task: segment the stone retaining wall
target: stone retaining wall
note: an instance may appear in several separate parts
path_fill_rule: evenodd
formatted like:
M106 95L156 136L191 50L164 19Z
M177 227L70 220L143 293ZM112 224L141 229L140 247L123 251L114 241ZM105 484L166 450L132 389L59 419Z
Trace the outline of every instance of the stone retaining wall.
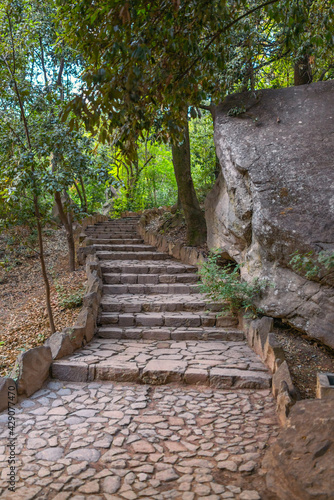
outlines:
M277 412L280 424L286 426L291 407L294 405L298 397L298 393L293 384L283 349L278 342L273 331L273 326L274 322L273 318L265 317L253 320L249 320L243 314L239 314L239 324L246 336L249 345L256 353L273 374L272 379L272 392L277 401Z
M60 332L56 332L45 341L44 345L30 349L20 354L17 359L13 370L10 377L0 377L0 412L8 407L8 387L15 386L17 390L16 399L10 403L17 402L17 395L23 395L29 396L40 389L45 381L49 376L51 365L54 359L59 359L70 354L77 349L82 347L92 339L96 330L97 319L99 306L102 294L102 275L98 258L92 252L86 256L86 271L88 281L83 299L83 306L73 327L69 328L65 328ZM108 220L108 216L98 215L88 217L82 221L81 226L77 229L77 233L82 232L87 226ZM78 256L79 258L81 248L79 248Z
M166 236L158 233L158 232L147 229L147 225L152 219L158 215L160 215L166 211L166 207L159 209L146 210L143 212L139 222L138 230L140 235L145 242L156 247L159 251L167 253L177 259L182 261L184 264L193 265L197 265L205 260L203 252L194 247L189 247L180 243L174 243L168 240Z

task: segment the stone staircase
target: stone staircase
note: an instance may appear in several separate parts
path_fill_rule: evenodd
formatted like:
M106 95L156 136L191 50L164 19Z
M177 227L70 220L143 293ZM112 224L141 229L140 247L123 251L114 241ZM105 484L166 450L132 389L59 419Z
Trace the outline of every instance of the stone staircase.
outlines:
M220 305L213 302L199 291L197 268L180 263L169 256L144 243L137 233L138 218L130 217L87 226L86 233L91 241L100 260L104 283L98 329L95 338L86 346L68 357L54 362L52 366L52 376L61 380L76 381L111 380L152 384L177 383L208 385L219 388L268 388L272 380L267 370L245 341L243 332L236 328L237 322L234 317L217 315L221 309Z

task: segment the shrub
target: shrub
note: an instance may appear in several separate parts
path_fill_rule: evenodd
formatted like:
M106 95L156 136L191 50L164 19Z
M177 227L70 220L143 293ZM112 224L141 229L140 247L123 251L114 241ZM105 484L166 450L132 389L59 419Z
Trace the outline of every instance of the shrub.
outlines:
M202 281L200 285L201 291L205 293L214 300L222 303L223 311L235 314L239 309L243 308L256 314L256 308L254 304L255 299L259 297L261 293L267 286L267 281L256 278L250 283L242 280L240 274L240 269L241 265L229 264L220 267L217 263L220 257L219 251L211 251L206 262L203 263L199 271Z
M317 254L313 251L304 254L300 254L298 250L291 255L289 263L292 267L294 271L303 275L308 279L314 278L319 275L321 271L331 271L334 267L334 253L326 251L322 251Z

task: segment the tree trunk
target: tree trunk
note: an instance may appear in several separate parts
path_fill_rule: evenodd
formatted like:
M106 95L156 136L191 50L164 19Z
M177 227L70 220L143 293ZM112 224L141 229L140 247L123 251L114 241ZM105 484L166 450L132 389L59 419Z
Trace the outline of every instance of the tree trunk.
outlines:
M87 201L86 192L82 176L81 177L81 174L79 178L82 190L82 194L84 199L84 211L87 213L88 206Z
M38 236L39 248L39 254L41 266L42 274L45 285L46 303L48 316L49 320L50 328L52 335L56 331L54 323L52 309L51 307L50 290L49 282L47 274L44 256L44 251L42 235L42 229L40 221L40 215L39 208L38 199L37 195L34 195L34 204L36 220Z
M172 154L174 170L178 188L178 194L181 202L185 217L187 229L187 244L191 246L199 246L206 242L207 231L205 218L198 201L194 187L191 174L190 149L189 128L187 123L184 133L184 139L181 145L172 145Z
M79 196L81 209L85 212L87 210L84 210L84 201L78 186L78 185L74 178L73 181L74 181L74 185L76 189L78 196Z
M312 81L312 73L308 55L305 55L296 62L294 66L294 85L297 86L311 83Z
M179 193L178 192L177 200L176 204L173 205L171 209L171 213L173 213L173 214L182 209L182 205L180 199Z
M58 190L55 194L55 200L58 208L59 216L65 228L68 245L69 251L69 265L70 271L75 271L75 247L74 242L72 222L68 219L67 215L64 210L61 198L61 194Z

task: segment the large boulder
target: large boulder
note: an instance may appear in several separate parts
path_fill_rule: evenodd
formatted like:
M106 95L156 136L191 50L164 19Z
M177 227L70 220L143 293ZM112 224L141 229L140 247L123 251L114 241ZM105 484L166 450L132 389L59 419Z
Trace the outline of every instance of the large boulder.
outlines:
M255 277L265 278L275 286L269 286L257 305L269 316L287 319L290 324L329 345L334 347L334 272L322 271L320 278L313 282L295 273L290 263L291 256L296 250L301 254L324 251L334 253L334 80L296 87L232 95L214 110L214 137L221 170L216 183L206 200L206 214L208 229L208 244L210 248L219 248L238 263L245 262L241 270L243 277L249 282Z
M268 490L276 495L279 500L329 500L334 498L334 438L333 434L334 424L334 401L326 400L305 400L297 402L291 411L287 428L281 430L275 443L268 449L263 462L263 467L267 472L266 479Z

